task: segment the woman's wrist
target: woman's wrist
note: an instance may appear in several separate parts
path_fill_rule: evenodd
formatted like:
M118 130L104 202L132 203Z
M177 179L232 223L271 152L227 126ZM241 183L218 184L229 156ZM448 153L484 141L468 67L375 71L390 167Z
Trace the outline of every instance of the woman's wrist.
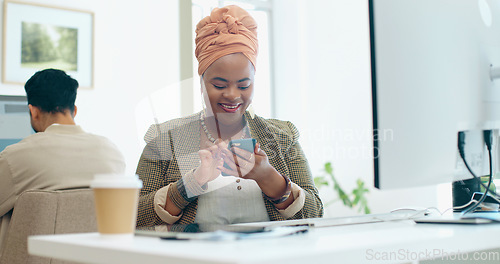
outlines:
M182 210L174 203L173 202L170 195L171 195L171 190L168 190L165 204L164 209L172 216L177 216L181 214Z
M276 204L280 204L284 202L290 197L291 193L291 183L290 179L286 176L281 175L285 181L285 190L286 191L282 192L282 195L277 197L271 197L267 195L263 192L264 197L272 203L276 205Z
M271 203L275 204L279 204L284 202L290 196L291 190L291 182L289 178L282 175L271 166L272 170L266 177L262 177L262 181L258 182L263 194L263 197L270 201Z
M184 186L182 179L180 179L180 180L174 183L172 183L168 191L167 196L167 201L166 205L170 204L167 202L171 202L174 205L181 210L182 210L191 202L196 198L190 199L187 196L185 187Z
M192 180L186 179L187 181L184 180L184 177L183 177L176 182L175 186L176 186L179 193L183 199L189 203L190 203L196 199L198 195L191 192L186 189L190 187L187 185L194 184L198 184L199 186L198 182Z
M177 207L182 210L190 203L194 201L197 197L205 192L207 188L207 183L201 186L197 180L195 179L193 170L182 177L176 182L172 183L167 194L167 199L173 203Z

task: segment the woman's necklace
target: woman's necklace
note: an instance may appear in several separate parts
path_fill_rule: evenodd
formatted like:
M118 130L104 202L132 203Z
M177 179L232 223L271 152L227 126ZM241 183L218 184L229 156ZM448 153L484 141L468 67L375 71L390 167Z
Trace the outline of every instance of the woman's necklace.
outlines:
M200 115L200 121L203 129L207 137L211 142L215 144L216 139L214 138L208 130L208 129L205 123L205 118L204 111L202 111ZM247 126L244 126L244 128L242 132L241 139L245 138L246 134Z

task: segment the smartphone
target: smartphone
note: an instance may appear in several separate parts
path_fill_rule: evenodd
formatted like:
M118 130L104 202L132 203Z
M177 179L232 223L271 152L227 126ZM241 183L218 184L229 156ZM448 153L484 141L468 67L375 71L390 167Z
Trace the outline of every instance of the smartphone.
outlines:
M237 147L239 148L247 151L253 153L255 148L256 143L256 139L252 138L247 138L243 139L231 140L228 145L228 149L230 149L233 147Z
M256 139L252 138L244 138L246 139L241 139L231 140L228 145L228 149L231 150L232 147L237 147L246 151L253 153L255 148L256 143ZM224 167L228 169L230 169L228 165L225 163L224 162ZM229 175L222 172L222 175L225 176L229 176Z

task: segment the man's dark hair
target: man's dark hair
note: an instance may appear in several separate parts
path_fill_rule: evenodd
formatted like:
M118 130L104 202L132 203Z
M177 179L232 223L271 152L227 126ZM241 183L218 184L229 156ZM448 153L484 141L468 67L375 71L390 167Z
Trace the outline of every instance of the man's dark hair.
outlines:
M46 69L37 72L26 82L25 87L28 103L39 108L45 112L54 113L59 112L64 113L68 108L72 114L75 108L74 104L76 99L77 89L79 85L77 81L65 73L64 71L56 69Z

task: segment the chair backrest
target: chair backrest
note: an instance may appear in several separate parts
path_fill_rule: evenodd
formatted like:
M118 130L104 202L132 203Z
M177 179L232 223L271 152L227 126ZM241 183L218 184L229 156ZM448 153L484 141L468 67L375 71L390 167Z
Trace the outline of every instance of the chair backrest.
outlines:
M12 216L4 243L0 263L35 263L40 264L69 263L60 261L29 255L27 251L27 237L33 235L73 233L92 232L97 232L97 226L93 193L91 189L75 189L71 190L50 191L38 190L33 190L27 191L21 194L15 204Z

